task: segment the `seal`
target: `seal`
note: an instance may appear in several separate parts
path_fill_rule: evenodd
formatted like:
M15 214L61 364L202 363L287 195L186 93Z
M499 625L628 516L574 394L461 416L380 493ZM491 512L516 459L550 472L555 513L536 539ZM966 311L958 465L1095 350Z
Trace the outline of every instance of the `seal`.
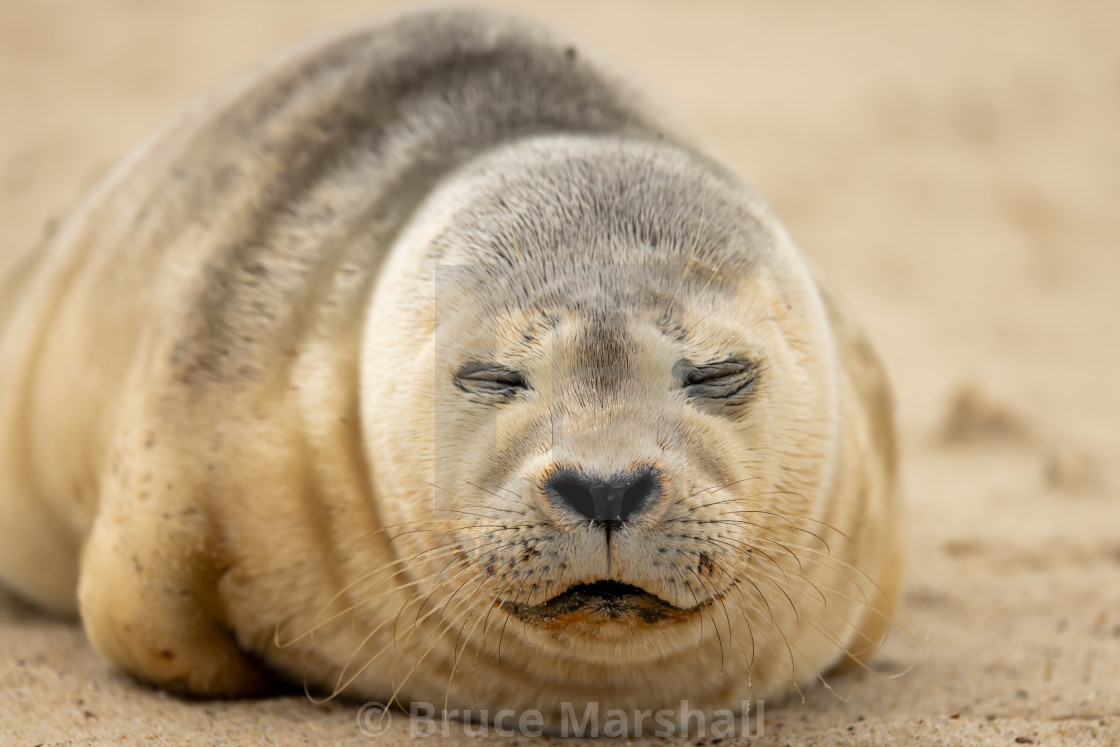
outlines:
M15 591L48 609L80 615L93 647L126 670L160 687L206 696L255 694L300 681L316 692L445 709L538 710L553 729L569 710L721 709L804 687L841 665L865 662L889 630L900 559L891 400L880 364L856 324L816 277L763 201L652 104L581 47L534 24L488 10L406 12L311 42L216 88L134 151L76 206L25 268L5 279L0 322L0 577Z

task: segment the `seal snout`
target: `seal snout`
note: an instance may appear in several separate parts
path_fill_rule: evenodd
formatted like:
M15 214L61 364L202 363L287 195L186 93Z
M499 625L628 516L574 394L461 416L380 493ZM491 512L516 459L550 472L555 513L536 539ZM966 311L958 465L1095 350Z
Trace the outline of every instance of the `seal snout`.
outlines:
M556 506L596 523L621 522L638 518L654 505L662 490L662 481L657 471L648 465L617 473L606 478L590 473L574 469L563 469L552 472L544 481L544 490L549 500Z

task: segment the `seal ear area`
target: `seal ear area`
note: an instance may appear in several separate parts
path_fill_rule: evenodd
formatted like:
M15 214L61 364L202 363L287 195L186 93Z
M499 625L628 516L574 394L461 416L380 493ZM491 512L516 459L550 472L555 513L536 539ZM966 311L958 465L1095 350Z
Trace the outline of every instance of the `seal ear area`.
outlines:
M679 361L674 367L674 374L690 399L698 404L710 403L717 404L739 404L748 400L758 386L760 367L758 363L743 357L733 357L726 359L700 364L695 364L686 360Z
M500 364L474 361L462 365L454 374L454 382L457 388L466 393L487 402L508 400L530 389L522 373Z

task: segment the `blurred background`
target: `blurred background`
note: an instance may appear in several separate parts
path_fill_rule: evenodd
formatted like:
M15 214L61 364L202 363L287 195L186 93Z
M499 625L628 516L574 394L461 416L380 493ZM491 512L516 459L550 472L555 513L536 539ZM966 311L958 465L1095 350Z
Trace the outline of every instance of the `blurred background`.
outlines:
M898 397L910 554L901 628L880 658L885 667L917 666L901 679L857 675L841 679L836 690L855 693L847 704L821 688L805 704L767 705L773 738L886 739L939 735L957 743L986 737L1120 739L1120 445L1120 2L1043 0L786 2L551 0L489 3L535 16L594 47L708 133L712 146L771 202L805 252L856 310L885 361ZM363 0L0 1L0 266L33 247L44 226L144 135L214 81L290 43L400 4ZM0 665L14 646L41 648L47 673L65 640L90 676L126 688L81 645L80 634L0 597ZM28 703L68 697L45 675L20 681Z

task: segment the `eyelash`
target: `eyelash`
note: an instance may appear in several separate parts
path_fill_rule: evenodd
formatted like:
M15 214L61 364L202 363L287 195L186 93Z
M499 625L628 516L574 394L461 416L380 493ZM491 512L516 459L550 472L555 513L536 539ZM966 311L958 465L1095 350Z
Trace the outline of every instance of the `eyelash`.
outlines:
M723 361L697 366L685 363L686 369L681 377L683 385L691 396L717 400L730 400L745 396L753 390L757 382L758 367L746 359L731 359Z
M460 369L455 377L456 386L464 392L472 393L510 396L529 388L521 373L513 370L494 366L486 366L482 364L467 364Z

